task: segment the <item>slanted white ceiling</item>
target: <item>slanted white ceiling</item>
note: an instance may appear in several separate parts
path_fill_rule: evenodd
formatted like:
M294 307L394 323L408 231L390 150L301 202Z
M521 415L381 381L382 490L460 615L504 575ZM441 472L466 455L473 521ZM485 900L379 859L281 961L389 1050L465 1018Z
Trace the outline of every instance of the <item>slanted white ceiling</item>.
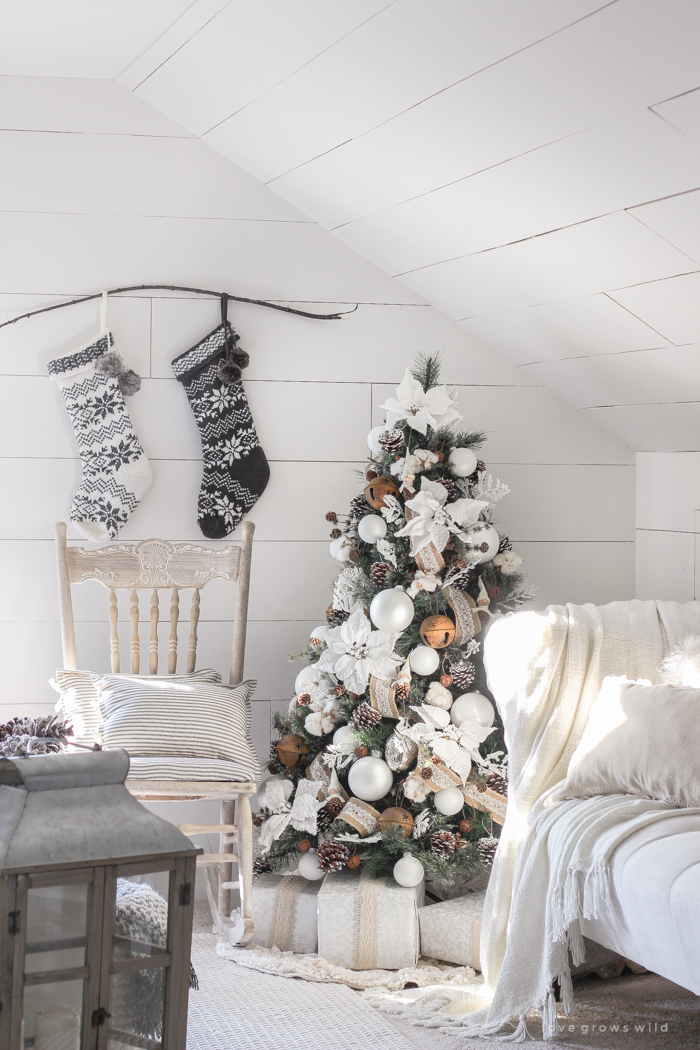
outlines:
M79 41L17 56L0 11L0 60L2 72L118 77L121 83L261 180L470 331L637 449L700 449L700 6L697 0L311 0L197 0L193 3L27 3L8 6L45 11L50 23L98 8L104 29L98 73L84 45L94 39L83 26Z

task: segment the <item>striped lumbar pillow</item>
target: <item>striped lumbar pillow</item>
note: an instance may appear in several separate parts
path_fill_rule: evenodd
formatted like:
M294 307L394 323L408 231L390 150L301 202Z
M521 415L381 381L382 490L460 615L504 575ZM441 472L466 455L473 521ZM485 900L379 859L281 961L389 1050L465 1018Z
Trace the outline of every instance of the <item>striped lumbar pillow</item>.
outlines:
M55 679L49 680L52 687L61 695L55 709L73 726L73 738L77 744L92 746L95 742L101 718L98 706L98 693L93 681L94 671L87 671L64 669L57 669ZM148 676L149 679L185 682L190 680L215 684L221 683L221 676L216 670L204 669L189 674L162 676ZM141 676L124 675L119 677L140 680Z
M175 682L171 680L131 679L120 676L92 676L99 695L99 706L102 717L99 732L106 749L124 748L132 757L153 760L158 758L216 760L234 764L240 780L260 780L260 765L250 737L251 710L250 699L257 683L249 679L234 687L197 682Z

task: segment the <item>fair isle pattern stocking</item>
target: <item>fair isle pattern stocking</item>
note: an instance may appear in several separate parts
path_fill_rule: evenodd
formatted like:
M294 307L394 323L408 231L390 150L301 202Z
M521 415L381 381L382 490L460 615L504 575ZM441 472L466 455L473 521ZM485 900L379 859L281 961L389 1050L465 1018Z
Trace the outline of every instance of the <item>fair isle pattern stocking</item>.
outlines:
M203 476L198 501L198 523L204 536L211 539L221 538L229 534L254 505L266 487L269 477L269 467L264 453L259 443L241 380L241 369L248 365L248 354L237 348L238 336L229 322L225 321L196 345L172 361L173 372L184 387L199 430L202 444Z
M82 464L81 481L72 504L70 519L80 534L90 541L102 541L115 538L152 483L151 467L131 423L123 396L136 392L140 386L140 380L133 371L126 370L119 354L113 349L114 341L111 333L105 330L99 337L68 356L49 362L48 370L61 389L73 425Z

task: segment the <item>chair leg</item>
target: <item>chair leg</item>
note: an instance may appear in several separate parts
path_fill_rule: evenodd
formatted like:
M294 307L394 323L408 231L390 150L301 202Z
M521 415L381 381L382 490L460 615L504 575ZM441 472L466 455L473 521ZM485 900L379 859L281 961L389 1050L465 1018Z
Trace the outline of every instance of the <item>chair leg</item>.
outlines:
M224 888L224 884L232 881L232 864L220 864L218 868L219 883L218 888L218 898L217 905L219 914L222 919L229 919L231 914L230 889ZM233 824L234 812L234 800L222 800L220 804L221 824L225 826ZM233 853L233 843L226 841L227 837L223 832L220 836L219 849L221 853Z
M245 930L237 943L244 944L250 940L254 932L254 921L252 907L253 869L253 851L252 818L250 798L247 794L240 794L237 800L237 812L236 817L238 848L239 889L241 901L241 913Z

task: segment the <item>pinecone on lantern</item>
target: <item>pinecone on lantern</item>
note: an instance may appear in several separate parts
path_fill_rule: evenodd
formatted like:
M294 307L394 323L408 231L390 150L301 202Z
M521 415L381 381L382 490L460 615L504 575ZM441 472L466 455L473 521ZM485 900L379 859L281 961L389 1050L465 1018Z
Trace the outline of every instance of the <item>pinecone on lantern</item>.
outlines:
M439 856L446 857L458 849L458 838L452 831L441 829L432 833L430 837L430 851Z
M390 565L385 562L375 562L371 567L369 575L372 582L378 589L385 589L388 575L390 571Z
M487 787L496 792L504 796L507 796L508 790L508 781L498 774L494 773L487 776L486 781Z
M377 725L381 720L381 716L380 712L373 709L370 704L366 702L361 702L354 710L351 717L351 723L354 728L362 730L365 729L370 729Z
M454 685L458 688L466 691L470 688L474 681L475 677L475 667L470 661L464 661L451 666L450 672L452 676Z
M349 509L351 517L358 518L368 512L369 506L365 497L364 493L360 493L351 500Z
M403 434L398 428L392 428L383 432L378 439L378 443L383 450L390 455L398 455L403 451L405 444L405 439Z
M327 873L334 871L338 871L343 868L350 856L350 849L342 843L332 840L325 840L318 845L317 852L317 864L319 869Z
M480 861L486 867L492 866L494 861L499 842L500 841L496 838L490 836L479 839L476 846Z
M266 857L260 856L253 861L253 875L256 880L263 874L271 872L271 866L269 861Z
M317 817L317 825L318 831L322 832L326 831L335 820L343 808L344 804L343 799L338 796L332 796L318 812Z

